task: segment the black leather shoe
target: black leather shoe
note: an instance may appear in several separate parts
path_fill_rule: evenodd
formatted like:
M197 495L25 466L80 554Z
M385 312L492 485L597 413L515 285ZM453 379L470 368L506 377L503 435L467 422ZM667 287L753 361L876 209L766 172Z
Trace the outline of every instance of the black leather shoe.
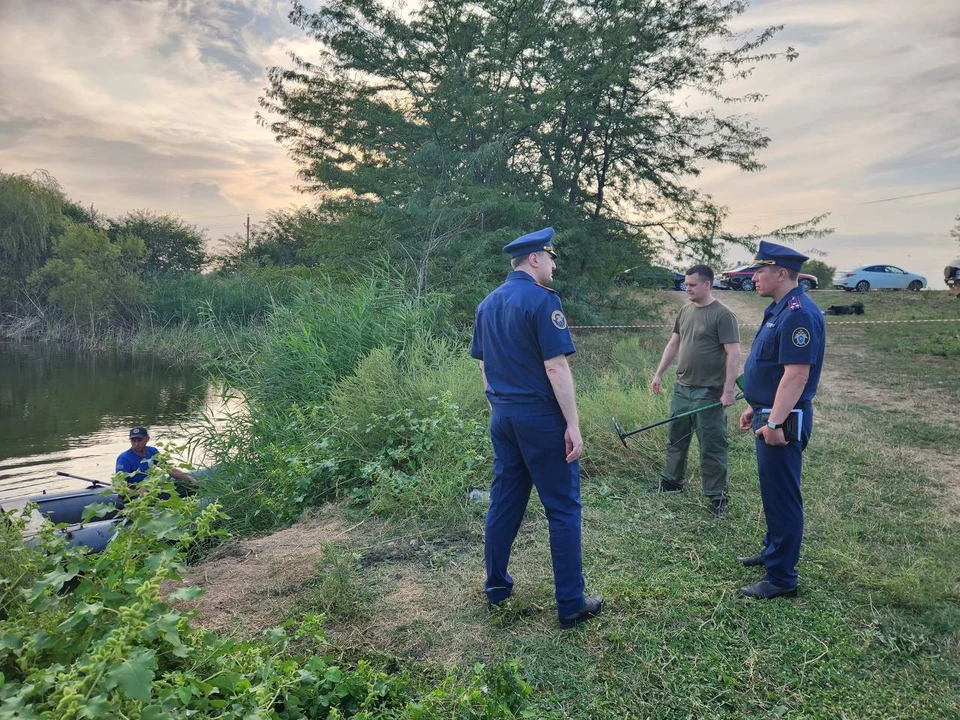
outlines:
M797 588L787 588L776 585L766 580L765 580L740 588L740 593L745 596L760 599L773 599L779 597L796 597L797 593Z
M561 628L566 629L572 628L581 623L597 616L601 613L604 603L604 599L600 596L596 595L586 597L583 605L579 611L573 615L567 616L559 616L559 621Z
M662 480L657 483L654 483L648 486L647 491L651 493L676 494L683 492L683 486L674 484L666 480Z
M715 517L722 517L728 515L728 499L725 497L718 497L711 499L711 505L709 509L710 514Z
M761 566L765 565L765 557L763 553L752 556L737 557L736 561L745 567Z

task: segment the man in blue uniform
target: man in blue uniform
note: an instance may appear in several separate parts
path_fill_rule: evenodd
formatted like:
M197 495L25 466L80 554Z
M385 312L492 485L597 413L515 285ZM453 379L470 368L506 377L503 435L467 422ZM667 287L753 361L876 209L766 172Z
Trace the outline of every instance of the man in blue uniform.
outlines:
M154 465L154 458L159 452L158 448L146 445L150 438L146 427L140 426L129 429L131 448L118 456L115 473L123 473L127 475L127 482L131 485L137 484L146 479L148 469ZM170 470L170 476L176 481L186 485L178 485L178 490L184 495L184 491L198 483L193 476L175 468Z
M813 422L812 402L820 379L826 338L823 314L797 283L798 272L807 257L787 247L762 241L755 259L753 280L758 294L771 299L745 365L744 392L750 407L740 417L741 430L754 430L761 492L767 528L763 551L759 555L737 558L745 566L766 566L764 580L739 589L744 596L765 599L796 596L797 591L797 566L803 531L803 507L801 493L802 453L810 439Z
M602 612L603 598L584 595L581 547L581 507L578 460L582 447L573 380L566 356L575 351L558 295L549 287L555 267L551 227L519 237L502 249L511 256L512 271L504 283L481 302L477 309L471 355L480 361L481 374L492 412L490 430L494 453L494 475L485 529L486 595L491 606L499 605L511 595L514 582L507 569L512 546L522 522L532 487L536 486L548 520L558 617L562 627L569 628Z

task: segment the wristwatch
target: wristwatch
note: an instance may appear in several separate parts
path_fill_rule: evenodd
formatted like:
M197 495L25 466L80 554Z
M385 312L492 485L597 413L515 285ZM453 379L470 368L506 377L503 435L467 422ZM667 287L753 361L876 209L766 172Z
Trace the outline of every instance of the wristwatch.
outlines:
M777 423L772 421L768 421L767 423L767 427L771 429L777 429L782 427L784 423Z

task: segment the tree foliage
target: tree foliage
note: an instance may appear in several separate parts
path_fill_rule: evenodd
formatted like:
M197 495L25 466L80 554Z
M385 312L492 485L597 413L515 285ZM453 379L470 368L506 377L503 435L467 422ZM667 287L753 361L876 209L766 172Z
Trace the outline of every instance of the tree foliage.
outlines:
M809 260L804 263L802 270L817 277L819 289L829 289L833 287L834 278L837 268L829 265L820 260Z
M53 257L28 277L28 287L38 295L44 304L78 325L92 327L106 320L132 316L142 303L143 285L136 271L146 252L142 239L136 236L120 235L114 243L105 232L84 226L70 224L65 234L54 241Z
M147 210L135 210L118 219L109 221L109 232L111 239L115 241L124 236L135 236L142 240L146 250L145 263L145 272L153 274L180 274L201 270L206 260L203 248L205 235L194 225L190 225L179 217Z
M956 223L952 229L950 233L953 238L960 244L960 215L957 215L955 219Z
M339 198L314 207L299 207L269 211L266 220L251 227L249 243L244 235L236 234L225 240L231 251L223 260L224 267L237 268L245 265L282 267L296 265L320 268L333 279L345 279L353 276L359 270L365 270L382 254L378 242L377 218L371 216L365 203Z
M382 216L381 242L415 269L420 289L425 292L440 258L450 260L444 267L472 267L521 232L549 224L563 230L564 267L578 277L609 278L635 254L648 254L655 235L666 233L681 254L708 256L725 213L708 196L687 186L707 162L728 164L750 172L763 168L756 155L770 140L747 117L692 107L679 99L693 96L731 103L759 101L759 95L728 96L723 89L727 81L748 77L755 65L779 55L762 49L780 29L770 26L751 36L739 36L730 27L749 5L744 0L687 0L683 2L604 0L576 3L565 0L483 0L468 4L445 0L429 0L412 13L400 14L373 0L336 0L311 13L297 1L290 19L319 42L321 59L315 63L294 55L292 68L272 67L261 118L298 163L305 192L344 192L369 201ZM795 53L789 47L781 55L791 60Z
M65 198L61 187L53 177L44 171L38 171L29 175L0 173L0 281L21 281L42 264L51 252L53 238L63 230L64 219L62 214Z

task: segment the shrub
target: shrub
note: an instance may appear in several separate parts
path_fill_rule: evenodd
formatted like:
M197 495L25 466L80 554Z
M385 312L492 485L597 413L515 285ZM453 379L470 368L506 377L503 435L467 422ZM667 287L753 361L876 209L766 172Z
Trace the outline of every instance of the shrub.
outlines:
M53 257L29 276L28 286L40 296L48 308L78 325L92 327L109 320L128 320L138 312L143 301L143 287L136 272L136 266L145 253L142 241L135 237L123 236L112 243L104 232L89 227L71 224L64 235L53 241Z
M408 342L418 328L429 328L440 308L438 300L422 301L404 290L401 283L381 274L345 289L335 288L328 280L310 289L300 289L285 307L277 307L266 322L263 344L254 355L233 360L224 369L226 383L241 390L250 402L266 410L283 411L295 404L322 402L337 381L352 372L362 357L377 347L401 348Z
M189 617L162 599L161 582L179 577L185 550L209 536L219 510L215 504L200 510L195 500L175 497L162 501L160 491L172 492L172 486L155 474L141 487L147 491L136 499L121 478L115 487L128 498L118 535L99 556L72 547L46 522L34 549L20 539L28 516L7 513L0 527L0 606L4 632L0 636L0 716L64 720L133 717L172 720L189 717L232 718L397 718L516 718L522 711L531 688L519 677L516 662L492 668L477 665L465 685L449 676L436 687L419 685L407 670L389 674L362 660L354 667L341 667L329 656L300 657L290 652L290 640L323 648L325 641L319 616L308 616L294 629L273 628L260 640L239 642L191 627ZM196 587L171 592L171 601L197 597Z

